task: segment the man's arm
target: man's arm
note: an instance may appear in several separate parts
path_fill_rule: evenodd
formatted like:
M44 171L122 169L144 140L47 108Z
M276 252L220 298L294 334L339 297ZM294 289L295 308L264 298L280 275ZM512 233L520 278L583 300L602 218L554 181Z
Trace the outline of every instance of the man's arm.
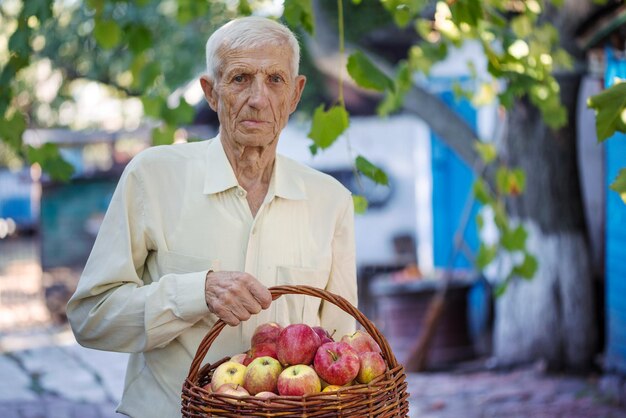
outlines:
M209 274L205 271L180 274L166 274L153 283L144 283L143 279L146 260L151 251L158 251L151 237L152 232L160 229L159 221L149 216L150 207L146 204L145 192L137 165L138 158L129 164L117 187L76 291L68 303L67 312L70 323L79 343L88 347L104 350L127 352L138 352L164 346L203 317L213 313L222 318L228 323L235 324L247 316L240 307L254 311L258 308L255 303L266 309L272 299L268 291L251 276L241 273L218 272ZM231 311L225 311L222 304L234 300L239 301ZM220 293L212 292L214 288L220 289Z
M337 221L332 246L332 264L330 276L326 290L343 297L357 307L357 292L354 227L354 212L352 198L348 195L342 212ZM356 322L352 317L339 308L332 304L324 301L321 306L321 324L331 332L335 330L334 338L337 339L346 334L354 332Z

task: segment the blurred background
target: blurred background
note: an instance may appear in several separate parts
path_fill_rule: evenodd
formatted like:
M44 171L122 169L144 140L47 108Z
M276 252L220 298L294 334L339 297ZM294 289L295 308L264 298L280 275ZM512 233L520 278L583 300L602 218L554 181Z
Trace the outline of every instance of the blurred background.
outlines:
M626 7L622 1L458 1L353 1L7 0L0 1L0 173L0 353L0 416L110 416L121 393L125 355L93 352L77 346L66 323L65 304L74 290L122 170L135 155L150 146L209 139L218 132L217 118L204 101L198 80L204 69L204 43L213 30L233 17L252 13L282 19L298 33L302 47L301 71L308 79L302 102L280 137L279 152L334 176L357 196L355 225L360 310L375 323L409 373L413 410L424 416L626 416L626 271L621 260L626 256L626 205L609 186L626 163L626 139L622 133L599 145L595 112L587 107L587 100L626 77ZM350 125L327 147L309 137L317 107L339 105L350 114ZM376 68L362 67L364 74L385 74L393 88L373 88L345 60L353 51L363 51ZM354 167L357 156L363 156L385 175L369 175ZM337 53L341 37L345 37L346 56Z

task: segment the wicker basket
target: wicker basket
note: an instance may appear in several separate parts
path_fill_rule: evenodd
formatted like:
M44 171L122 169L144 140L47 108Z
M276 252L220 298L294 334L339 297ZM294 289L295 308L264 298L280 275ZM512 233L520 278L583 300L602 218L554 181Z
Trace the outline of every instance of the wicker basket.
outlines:
M408 416L408 398L406 378L403 366L398 364L385 338L365 316L345 299L324 290L307 286L277 286L269 289L274 300L285 294L299 294L317 297L334 304L355 318L381 347L383 356L388 366L388 371L368 384L362 384L346 387L337 391L301 396L280 396L269 399L246 396L239 398L224 394L209 393L201 387L209 382L216 367L229 359L225 358L213 364L208 364L199 368L211 345L226 324L219 319L200 344L182 389L182 417L206 417L317 417L321 418L332 417L360 418L365 417L387 418Z

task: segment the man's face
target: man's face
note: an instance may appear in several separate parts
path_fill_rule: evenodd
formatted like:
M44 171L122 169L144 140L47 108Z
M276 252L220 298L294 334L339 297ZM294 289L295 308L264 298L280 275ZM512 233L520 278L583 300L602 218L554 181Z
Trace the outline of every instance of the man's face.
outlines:
M201 83L209 104L218 114L223 140L234 141L241 146L265 146L275 143L289 116L295 109L299 101L305 82L304 76L294 77L291 71L289 49L270 46L254 49L241 49L227 52L223 58L223 64L216 81L203 76Z

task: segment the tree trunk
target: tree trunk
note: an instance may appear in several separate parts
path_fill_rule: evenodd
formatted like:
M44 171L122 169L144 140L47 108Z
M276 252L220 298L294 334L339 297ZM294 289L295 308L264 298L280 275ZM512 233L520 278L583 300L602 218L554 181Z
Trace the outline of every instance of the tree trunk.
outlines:
M525 170L528 186L523 194L508 203L511 215L524 224L529 232L528 249L538 260L539 267L534 279L528 282L519 280L512 283L502 297L497 300L494 339L495 356L501 364L512 364L544 359L550 368L584 369L589 367L596 349L597 333L590 257L587 245L576 158L576 132L574 123L579 76L572 74L559 77L563 103L568 109L569 125L555 132L543 123L540 112L526 100L518 101L510 113L510 124L503 151L511 166L519 166Z

